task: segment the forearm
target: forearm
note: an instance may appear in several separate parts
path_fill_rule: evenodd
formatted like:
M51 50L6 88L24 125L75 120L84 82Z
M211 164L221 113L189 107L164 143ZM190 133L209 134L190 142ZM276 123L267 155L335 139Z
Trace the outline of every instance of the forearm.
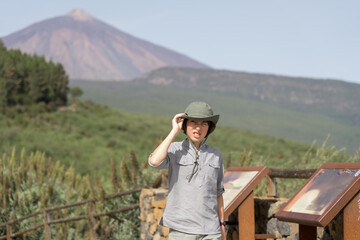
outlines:
M172 130L159 146L155 149L151 156L149 161L151 165L156 166L158 166L166 157L168 149L170 145L178 134L175 130Z
M224 207L223 200L223 196L222 194L217 197L218 209L218 215L219 219L224 219Z
M149 160L150 164L154 166L157 166L166 158L169 146L174 140L177 135L178 135L182 128L183 121L182 116L184 114L180 113L176 114L172 120L172 129L168 135L163 141L154 151L151 156Z
M218 209L218 213L219 221L223 219L224 219L224 207L223 200L223 196L222 194L217 197ZM223 225L221 225L221 229L222 239L226 239L226 233L225 226Z

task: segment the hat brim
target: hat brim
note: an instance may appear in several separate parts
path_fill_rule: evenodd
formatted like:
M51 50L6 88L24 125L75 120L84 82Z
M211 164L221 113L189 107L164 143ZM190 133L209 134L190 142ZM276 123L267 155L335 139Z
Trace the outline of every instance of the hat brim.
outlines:
M210 121L216 125L218 121L220 116L219 115L205 116L207 117L194 115L190 116L186 114L184 114L183 117L185 119L193 119L206 121Z

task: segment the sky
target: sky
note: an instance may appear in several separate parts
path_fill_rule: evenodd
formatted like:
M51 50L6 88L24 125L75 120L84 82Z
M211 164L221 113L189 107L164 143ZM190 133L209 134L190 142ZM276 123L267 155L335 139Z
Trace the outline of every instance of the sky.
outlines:
M137 0L103 0L63 0L59 1L39 0L14 0L1 2L0 27L0 38L22 29L36 22L66 14L75 8L80 8L98 19L131 35L183 54L216 69L256 73L260 73L323 79L335 79L349 82L360 83L360 1L356 0L247 0L226 0L222 1L208 0L181 0L176 1L164 0L141 1Z

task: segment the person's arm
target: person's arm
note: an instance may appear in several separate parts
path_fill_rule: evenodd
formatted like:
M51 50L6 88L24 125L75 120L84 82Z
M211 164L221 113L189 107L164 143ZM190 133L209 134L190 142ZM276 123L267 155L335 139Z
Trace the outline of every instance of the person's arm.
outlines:
M178 134L180 133L184 119L182 118L183 114L184 113L178 113L180 114L176 114L172 120L172 129L168 135L163 141L154 151L151 156L149 160L150 164L154 166L158 166L166 157L168 149L170 145Z
M224 209L223 196L221 193L217 198L218 212L219 222L222 221L224 221ZM223 225L221 225L221 234L222 238L220 239L224 240L226 239L226 235L225 226Z

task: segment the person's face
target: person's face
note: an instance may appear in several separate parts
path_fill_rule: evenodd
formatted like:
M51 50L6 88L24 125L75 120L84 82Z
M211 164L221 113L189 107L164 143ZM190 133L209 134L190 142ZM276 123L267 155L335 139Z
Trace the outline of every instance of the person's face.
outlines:
M186 127L186 131L187 135L190 139L196 146L197 147L199 147L202 141L205 137L207 134L209 127L209 122L200 120L192 119L188 119L187 122Z

